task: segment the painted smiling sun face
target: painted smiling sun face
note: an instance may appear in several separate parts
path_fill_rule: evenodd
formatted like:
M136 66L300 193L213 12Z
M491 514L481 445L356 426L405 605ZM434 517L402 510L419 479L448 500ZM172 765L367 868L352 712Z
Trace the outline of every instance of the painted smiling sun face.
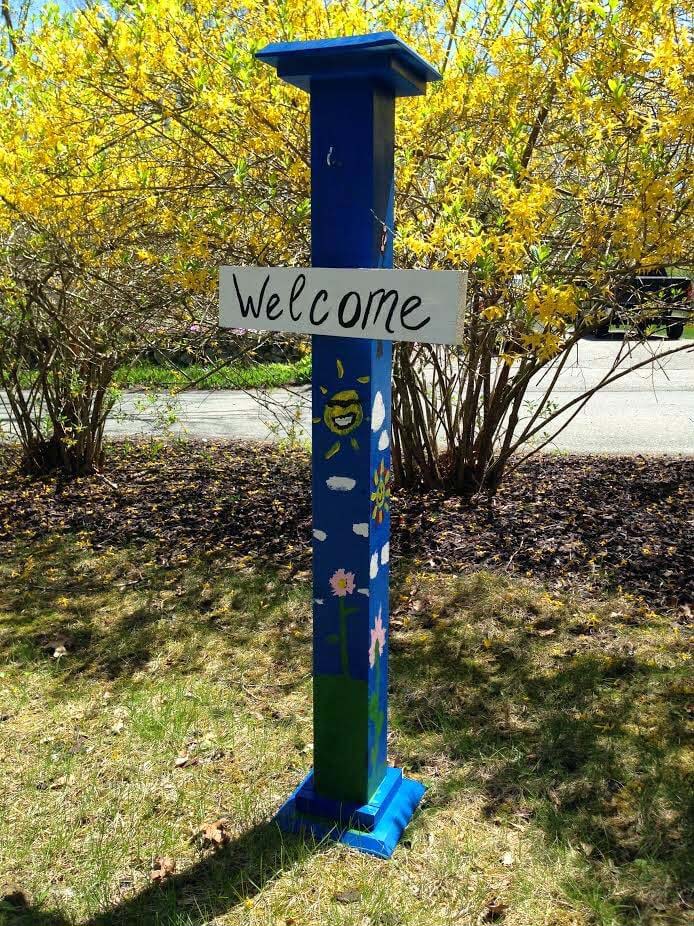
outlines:
M343 389L335 392L326 399L322 417L313 418L313 423L317 424L322 421L330 431L338 438L325 453L325 458L329 459L339 452L342 446L342 439L349 437L351 446L355 451L360 448L355 436L350 437L359 427L364 420L364 411L361 399L355 389ZM337 379L342 380L345 374L344 367L340 359L336 359ZM357 377L357 383L369 383L369 376ZM320 386L320 391L328 397L329 389L325 386Z
M342 436L348 435L358 428L364 417L362 405L356 390L344 390L335 393L326 403L323 414L323 419L328 428L337 435Z

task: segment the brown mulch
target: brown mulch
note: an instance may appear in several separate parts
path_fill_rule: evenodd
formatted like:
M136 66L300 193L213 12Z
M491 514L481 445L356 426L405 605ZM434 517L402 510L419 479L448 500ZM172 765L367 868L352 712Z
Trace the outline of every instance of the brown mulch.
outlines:
M394 493L392 553L413 559L421 566L453 571L485 567L529 575L556 585L579 585L592 591L617 589L642 596L651 607L688 607L694 596L694 458L574 456L541 455L508 476L491 507L483 501L474 506L464 500L439 493ZM91 545L100 549L140 542L157 542L162 563L181 562L200 551L221 551L250 556L300 571L310 567L311 510L310 503L310 459L302 452L282 452L269 445L180 442L155 452L147 445L111 445L106 474L68 481L52 477L33 481L17 473L14 451L0 447L0 546L18 540L31 541L64 532L84 532Z

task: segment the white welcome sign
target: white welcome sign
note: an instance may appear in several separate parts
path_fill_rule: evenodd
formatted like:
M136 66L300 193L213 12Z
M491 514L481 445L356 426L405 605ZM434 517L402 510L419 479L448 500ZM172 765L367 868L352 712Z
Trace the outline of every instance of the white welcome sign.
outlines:
M467 272L461 271L366 269L220 267L220 324L225 327L390 340L453 344L461 341L467 286Z

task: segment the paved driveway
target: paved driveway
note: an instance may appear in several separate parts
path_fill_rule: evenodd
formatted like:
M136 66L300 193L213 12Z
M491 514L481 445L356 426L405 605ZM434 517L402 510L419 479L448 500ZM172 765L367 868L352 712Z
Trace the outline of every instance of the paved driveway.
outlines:
M571 452L694 454L694 345L692 341L691 348L628 375L597 393L551 445L554 449ZM292 390L273 390L262 397L235 391L193 391L177 396L178 419L171 431L195 437L263 439L280 439L293 419L306 438L310 433L310 396L308 386ZM596 384L612 366L622 341L582 340L574 351L555 388L555 400L563 404ZM127 393L108 424L108 434L122 436L155 433L169 400L159 396L152 402L137 393ZM661 354L672 348L673 342L654 340L645 345L633 344L633 360L645 359L652 353ZM536 382L527 395L530 401L542 395L541 383ZM8 424L6 412L0 407L0 423Z

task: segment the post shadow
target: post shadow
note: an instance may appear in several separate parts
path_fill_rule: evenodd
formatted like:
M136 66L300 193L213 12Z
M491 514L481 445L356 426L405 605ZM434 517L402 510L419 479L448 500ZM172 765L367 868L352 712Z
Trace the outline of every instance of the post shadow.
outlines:
M124 898L106 910L84 921L84 926L139 926L143 924L173 921L174 916L181 915L189 926L202 926L215 917L226 914L235 906L255 897L266 885L285 871L320 849L320 844L281 831L275 822L269 821L256 825L224 847L207 855L191 866L167 879L163 884L152 884L133 895ZM59 913L30 905L16 907L13 912L5 913L0 908L0 926L68 926L72 922Z
M467 772L443 781L429 797L429 808L435 812L457 803L473 782L478 789L483 818L504 820L507 816L531 819L550 845L590 845L592 853L586 862L588 872L628 865L646 858L666 872L672 884L684 891L691 880L691 859L685 834L691 833L691 801L686 773L669 770L667 757L687 739L688 689L662 677L665 669L642 656L592 645L581 651L569 646L570 658L552 652L556 636L538 641L545 653L537 663L528 652L528 630L520 625L509 641L490 646L494 666L479 666L444 626L433 626L429 648L395 646L393 656L396 684L392 700L398 727L413 737L434 728L442 734L439 750ZM640 807L641 817L623 810L615 798L636 776L644 795L659 793L665 809L658 818L655 798ZM643 701L655 684L663 684L662 692L650 696L668 709L655 717L647 735L639 726L639 713L649 705ZM508 719L509 700L523 706L523 722L517 726ZM416 746L407 766L415 772L420 766ZM492 761L494 770L480 775L478 768ZM560 630L565 617L555 617L553 627Z

